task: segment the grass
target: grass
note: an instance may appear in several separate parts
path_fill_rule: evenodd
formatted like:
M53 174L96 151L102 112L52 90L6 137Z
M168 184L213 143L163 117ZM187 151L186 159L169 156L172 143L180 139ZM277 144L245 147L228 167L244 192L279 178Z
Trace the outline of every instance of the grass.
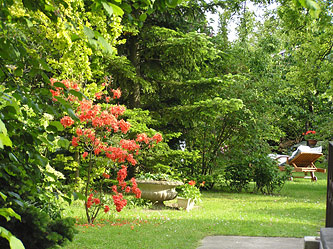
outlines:
M318 174L318 182L312 182L308 179L296 179L292 182L287 182L279 195L265 195L246 193L203 192L203 202L196 208L189 212L170 209L156 210L139 208L135 209L125 209L121 212L110 215L101 215L95 226L77 225L79 232L72 243L67 244L64 248L68 249L77 248L104 248L195 248L200 245L200 240L209 235L271 236L292 237L317 236L321 227L325 226L326 194L326 174ZM67 210L67 214L77 217L79 223L84 217L82 206L73 205Z

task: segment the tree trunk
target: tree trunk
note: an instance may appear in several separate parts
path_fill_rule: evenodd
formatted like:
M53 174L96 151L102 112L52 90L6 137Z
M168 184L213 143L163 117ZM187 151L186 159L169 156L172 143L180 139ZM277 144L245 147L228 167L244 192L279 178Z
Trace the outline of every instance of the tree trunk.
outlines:
M128 48L129 55L128 59L129 59L134 67L135 67L137 76L140 77L140 63L139 48L138 37L136 36L131 36L128 40L128 44L129 50ZM136 108L140 107L140 87L139 83L136 83L132 82L132 85L130 94L129 107L132 108Z

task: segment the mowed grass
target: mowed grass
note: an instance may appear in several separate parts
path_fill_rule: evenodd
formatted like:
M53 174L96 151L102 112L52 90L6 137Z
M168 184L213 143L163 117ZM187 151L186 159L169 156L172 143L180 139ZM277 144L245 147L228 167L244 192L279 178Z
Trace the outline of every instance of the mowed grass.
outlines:
M292 237L317 236L321 227L325 227L326 199L326 174L317 174L319 180L315 183L308 179L296 179L292 182L287 182L281 192L276 195L266 195L247 193L203 192L203 202L189 212L181 210L169 209L158 210L137 208L133 209L125 208L122 212L109 215L102 214L94 226L87 226L83 224L84 214L82 205L73 205L67 210L68 214L78 219L78 233L72 243L67 244L64 248L87 248L91 249L96 248L181 248L197 248L200 244L200 240L209 235L271 236Z

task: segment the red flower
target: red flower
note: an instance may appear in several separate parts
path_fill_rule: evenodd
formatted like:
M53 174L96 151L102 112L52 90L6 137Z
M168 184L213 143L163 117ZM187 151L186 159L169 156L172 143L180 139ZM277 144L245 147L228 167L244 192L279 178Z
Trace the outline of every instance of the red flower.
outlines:
M147 145L149 143L149 139L147 135L144 133L140 134L138 134L137 137L136 141L139 142L145 142Z
M158 143L162 141L162 139L163 139L161 134L158 133L154 135L153 137L154 141L155 139L157 144Z
M121 96L121 92L119 88L118 89L114 90L116 89L112 89L113 95L113 99L117 99L115 98L119 99Z
M77 128L76 133L78 136L82 136L83 134L82 130L79 128Z
M72 145L73 147L77 147L78 146L78 142L81 140L78 138L73 136L72 141Z
M103 173L103 177L107 179L111 178L110 177L110 175L106 173Z
M110 209L108 205L105 205L104 210L105 213L107 213Z
M118 186L114 185L112 187L112 191L117 194L118 194L117 187Z
M74 125L74 120L68 116L65 116L60 120L61 124L65 127L63 128L70 127L73 123Z
M94 198L93 201L96 205L100 204L100 199L98 198Z
M191 180L191 182L190 180L188 184L192 186L193 186L197 183L193 180Z
M88 201L86 205L87 205L87 208L90 208L91 207L93 203L90 201Z
M84 152L82 156L84 158L86 158L88 156L88 152Z
M130 123L127 122L122 119L122 120L119 121L118 124L122 132L122 133L126 134L130 128Z

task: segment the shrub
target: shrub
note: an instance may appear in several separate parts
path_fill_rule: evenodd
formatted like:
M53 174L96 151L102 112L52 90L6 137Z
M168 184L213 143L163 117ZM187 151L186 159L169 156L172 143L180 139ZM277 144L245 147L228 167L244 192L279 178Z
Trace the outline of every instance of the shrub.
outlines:
M52 219L48 214L37 208L31 205L26 205L17 211L21 217L21 221L13 219L8 222L4 219L0 219L0 225L11 231L14 235L22 241L26 249L40 249L49 248L53 247L57 245L63 245L67 241L72 241L73 238L76 231L74 227L75 221L73 218L60 218ZM8 248L8 242L4 240L0 240L0 248Z
M233 191L239 192L243 190L244 189L248 189L248 185L252 179L252 170L248 163L245 161L238 161L240 162L235 162L231 164L226 166L225 170L225 174L224 176L227 184L229 188Z
M263 156L257 155L259 156L252 160L251 166L254 170L253 179L256 184L256 190L262 193L267 194L271 194L275 191L281 190L285 182L288 178L290 176L291 170L289 167L282 173L278 169L276 161L275 161L267 156Z

